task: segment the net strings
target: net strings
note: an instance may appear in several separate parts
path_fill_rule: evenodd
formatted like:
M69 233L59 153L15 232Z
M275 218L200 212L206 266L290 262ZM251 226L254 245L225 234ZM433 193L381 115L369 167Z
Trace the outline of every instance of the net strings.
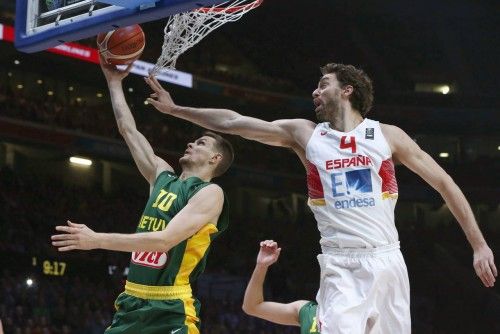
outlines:
M203 38L227 22L234 22L240 19L247 12L257 7L247 0L237 0L228 5L227 2L213 6L203 11L195 10L188 12L175 14L169 18L164 30L164 42L162 48L162 52L151 72L152 75L156 75L163 69L175 69L176 62L179 56L187 50L198 43Z

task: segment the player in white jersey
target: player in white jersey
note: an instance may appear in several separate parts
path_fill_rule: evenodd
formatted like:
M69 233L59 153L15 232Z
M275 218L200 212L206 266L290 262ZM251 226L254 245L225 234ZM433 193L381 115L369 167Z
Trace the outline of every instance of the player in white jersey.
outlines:
M394 209L398 193L394 170L393 159L404 164L439 192L462 228L473 250L473 268L486 287L493 287L497 273L493 254L482 235L469 204L461 191L448 174L402 130L396 126L384 124L365 118L372 105L373 93L371 80L363 71L352 66L332 63L321 68L322 76L313 97L318 124L304 119L286 119L269 122L241 115L233 111L225 109L192 108L175 105L170 96L154 78L145 78L154 92L148 100L158 111L190 121L208 129L240 136L267 144L293 149L306 167L310 206L316 218L321 235L322 253L318 257L321 268L320 288L317 298L319 306L318 317L322 333L362 333L405 334L411 332L409 301L409 287L406 267L399 249L399 243L394 221Z

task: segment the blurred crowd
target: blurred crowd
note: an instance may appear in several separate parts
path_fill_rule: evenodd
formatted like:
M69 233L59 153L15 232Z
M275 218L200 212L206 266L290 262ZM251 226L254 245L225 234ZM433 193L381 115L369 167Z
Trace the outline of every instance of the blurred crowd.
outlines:
M79 103L74 100L66 101L54 97L41 94L26 96L24 92L0 83L0 115L42 124L54 127L119 139L123 139L118 132L110 105L88 106L85 102ZM147 110L143 103L133 96L129 96L129 104L137 123L138 128L156 149L161 149L176 152L183 152L187 144L197 138L205 130L190 123ZM235 163L241 166L286 173L303 173L303 169L298 158L294 158L294 153L286 149L277 149L254 142L248 146L248 141L236 136L228 136L235 149ZM287 164L282 161L296 160L295 164Z

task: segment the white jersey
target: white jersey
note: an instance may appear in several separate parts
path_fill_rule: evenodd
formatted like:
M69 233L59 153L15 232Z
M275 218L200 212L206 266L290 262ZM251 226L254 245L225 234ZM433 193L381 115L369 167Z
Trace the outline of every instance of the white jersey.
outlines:
M394 220L394 209L397 201L398 191L391 150L381 130L379 122L365 119L356 128L349 132L341 132L330 128L329 123L321 123L317 125L306 147L306 157L308 161L307 176L309 199L308 203L315 216L321 236L321 245L325 253L325 247L342 248L370 248L393 244L399 240Z

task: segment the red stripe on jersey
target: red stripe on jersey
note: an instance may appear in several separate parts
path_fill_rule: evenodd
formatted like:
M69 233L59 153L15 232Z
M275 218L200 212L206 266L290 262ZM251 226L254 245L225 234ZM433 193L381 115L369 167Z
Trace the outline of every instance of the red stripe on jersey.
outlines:
M394 163L393 163L392 159L388 159L383 161L380 168L379 173L378 173L382 180L382 192L388 192L391 194L398 194L398 188L397 181L395 175Z
M307 176L308 194L309 198L314 199L324 199L324 193L323 188L317 167L312 163L306 159L307 163Z

